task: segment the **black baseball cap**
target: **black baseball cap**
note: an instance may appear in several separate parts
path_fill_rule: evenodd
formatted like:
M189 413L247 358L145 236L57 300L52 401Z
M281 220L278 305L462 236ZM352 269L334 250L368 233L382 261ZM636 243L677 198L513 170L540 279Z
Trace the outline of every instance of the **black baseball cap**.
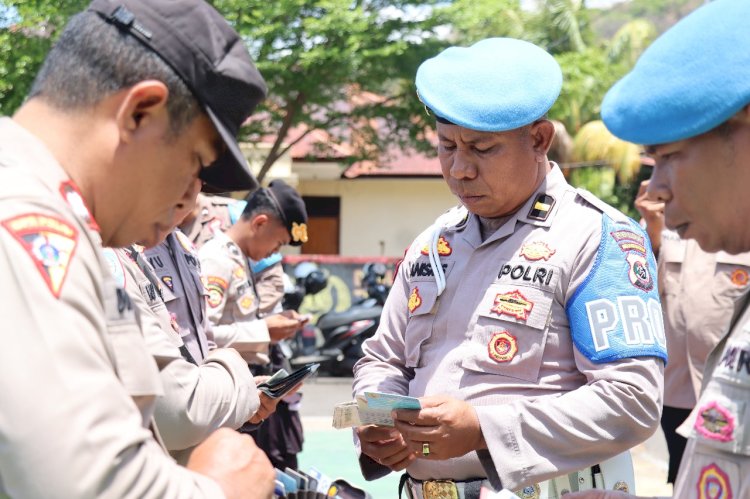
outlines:
M290 233L291 239L290 245L295 246L300 246L308 240L307 225L308 218L304 201L296 190L281 180L273 180L268 186L267 190L271 197L275 202L279 211L279 215Z
M251 58L243 41L221 14L203 0L93 0L88 8L124 32L130 34L161 57L186 83L213 123L226 146L226 150L212 165L201 172L201 178L206 184L205 191L218 192L255 189L259 184L249 169L236 138L242 124L266 95L267 87Z

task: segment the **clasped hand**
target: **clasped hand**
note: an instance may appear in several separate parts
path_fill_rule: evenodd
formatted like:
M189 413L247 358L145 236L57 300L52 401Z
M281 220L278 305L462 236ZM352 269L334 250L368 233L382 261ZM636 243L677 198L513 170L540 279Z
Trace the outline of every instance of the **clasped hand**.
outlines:
M420 397L421 410L397 410L392 413L395 424L394 428L374 426L363 426L356 429L360 442L362 452L380 464L394 471L403 470L416 459L433 459L442 460L460 456L475 450L486 448L478 417L473 407L466 402L444 395ZM425 443L429 452L425 453Z

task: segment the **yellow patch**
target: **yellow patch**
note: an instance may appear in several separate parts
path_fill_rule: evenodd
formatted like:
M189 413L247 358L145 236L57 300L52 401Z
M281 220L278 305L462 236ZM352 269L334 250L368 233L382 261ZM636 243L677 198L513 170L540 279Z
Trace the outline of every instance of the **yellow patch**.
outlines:
M452 253L452 249L450 245L446 239L441 235L438 240L437 251L439 256L447 256ZM429 255L429 248L426 244L420 252L424 255Z
M533 309L534 304L525 298L525 297L519 290L515 290L507 293L500 293L496 295L491 312L500 315L508 315L520 320L526 320Z
M423 495L424 499L459 499L458 489L455 483L451 481L431 480L423 482Z
M30 257L50 290L55 297L59 298L68 271L69 265L77 246L78 232L74 226L59 218L41 214L29 213L2 221L2 225L21 245Z
M293 242L299 242L306 243L308 240L307 225L303 223L298 225L295 221L292 224L291 234Z
M408 307L410 312L412 313L422 304L422 300L419 294L418 287L415 287L412 291L409 298L408 303Z

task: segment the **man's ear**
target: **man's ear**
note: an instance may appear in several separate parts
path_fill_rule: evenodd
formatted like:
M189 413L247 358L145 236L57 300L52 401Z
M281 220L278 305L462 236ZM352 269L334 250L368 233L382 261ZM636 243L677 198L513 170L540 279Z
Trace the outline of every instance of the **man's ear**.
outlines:
M530 134L534 151L537 156L545 156L545 157L551 146L555 133L555 129L553 123L546 119L539 119L531 125Z
M128 143L132 141L135 135L145 129L156 126L162 128L169 126L169 116L167 110L167 102L169 91L163 82L156 80L144 80L125 90L117 109L116 118L122 141Z
M269 215L262 213L255 216L251 219L251 223L253 230L257 231L266 225L270 220Z

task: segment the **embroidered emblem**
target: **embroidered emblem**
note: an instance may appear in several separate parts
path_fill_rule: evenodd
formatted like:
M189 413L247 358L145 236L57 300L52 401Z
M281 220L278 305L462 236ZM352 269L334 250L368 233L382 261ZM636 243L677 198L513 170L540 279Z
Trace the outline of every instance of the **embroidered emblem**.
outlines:
M21 215L2 221L2 225L22 246L31 258L53 295L58 299L68 271L68 267L77 246L78 231L66 221L47 215L30 213Z
M551 196L546 194L539 194L536 198L527 216L527 218L543 221L547 219L555 203L555 199Z
M617 481L614 486L612 490L624 492L625 493L629 493L629 488L628 484L624 481Z
M518 289L507 293L498 293L495 298L494 305L489 312L499 315L508 315L520 320L527 320L529 315L533 309L534 303L529 301Z
M717 464L713 463L702 468L699 477L697 484L698 494L699 499L733 499L731 483L727 474Z
M646 254L645 241L645 237L630 230L617 230L610 233L618 244L623 252L635 251L644 255Z
M293 221L292 226L291 231L290 231L293 242L299 242L306 243L308 240L307 226L305 223L299 224Z
M633 253L629 253L626 258L627 262L630 264L628 275L631 283L636 287L644 291L649 291L654 287L654 282L648 268L646 259L644 255Z
M245 279L247 274L244 268L240 266L238 266L233 272L233 276L238 279Z
M437 252L439 256L447 256L452 254L452 249L448 241L441 235L438 240L437 248ZM429 247L430 246L426 245L422 248L421 253L423 255L429 255Z
M409 297L408 304L408 309L412 314L416 309L420 307L422 303L422 299L419 293L418 287L415 287L412 291Z
M161 279L164 284L172 291L174 291L173 284L173 280L171 276L164 275Z
M541 496L541 488L539 484L535 484L532 486L528 486L516 492L516 495L523 499L539 499Z
M733 432L735 425L735 419L730 411L720 405L716 401L712 401L699 409L697 417L694 426L695 430L705 438L725 442L731 441L734 437Z
M206 289L208 293L208 305L213 308L217 307L222 303L227 287L227 282L222 278L215 276L207 276L206 281Z
M422 483L424 499L459 499L458 490L456 485L453 481L429 480Z
M117 286L122 288L126 287L125 275L123 266L118 256L112 248L104 248L102 252L108 264L110 272L114 279Z
M730 278L732 283L737 286L743 287L748 284L750 277L747 270L743 269L735 269L731 274Z
M504 330L499 332L494 333L488 344L488 352L490 357L494 360L502 363L511 361L514 357L518 350L516 337Z
M523 257L530 261L549 260L550 257L555 254L556 250L552 249L545 242L535 241L534 242L526 243L522 246L518 256Z
M71 181L65 181L60 184L59 189L62 196L73 210L75 214L85 222L89 228L100 233L100 229L86 205L76 185Z
M239 302L239 306L242 312L245 313L249 312L253 304L253 299L250 295L246 295L241 298Z

